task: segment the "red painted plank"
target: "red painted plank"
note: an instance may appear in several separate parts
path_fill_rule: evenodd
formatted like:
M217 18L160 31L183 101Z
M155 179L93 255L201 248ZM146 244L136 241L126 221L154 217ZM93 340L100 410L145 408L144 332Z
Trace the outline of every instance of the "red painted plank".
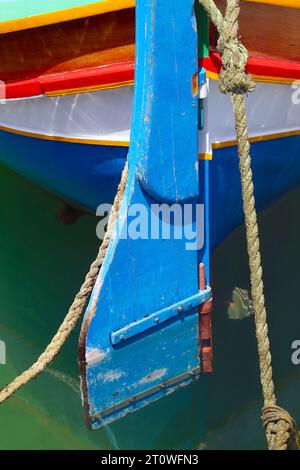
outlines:
M129 82L133 81L134 77L134 62L130 61L122 63L81 70L48 75L43 75L34 79L10 82L6 84L6 96L8 99L35 96L45 93L56 93L56 92L97 87L107 87ZM247 70L254 75L292 79L300 79L300 63L296 62L266 59L264 58L249 58ZM199 61L199 65L214 73L218 74L221 67L221 58L218 52L211 52L210 57Z
M97 68L80 70L69 73L63 73L44 76L39 78L43 92L46 93L53 93L64 90L73 90L94 87L104 87L107 85L112 85L133 81L134 77L134 61L124 63L102 66Z
M285 61L255 57L256 58L250 57L248 61L247 70L251 74L259 76L266 76L271 78L275 78L300 79L300 63L298 62ZM209 58L200 59L199 64L211 72L218 74L220 71L222 63L220 54L218 52L212 51Z
M33 79L29 80L26 80L7 83L5 85L5 99L25 98L29 97L42 95L43 91L39 82L37 79Z

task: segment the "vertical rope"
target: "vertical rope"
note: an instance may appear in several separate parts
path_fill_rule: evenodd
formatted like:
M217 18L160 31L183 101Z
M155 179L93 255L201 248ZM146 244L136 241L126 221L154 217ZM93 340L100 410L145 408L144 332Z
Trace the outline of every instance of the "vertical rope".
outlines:
M263 423L265 427L269 450L285 450L289 448L299 448L299 436L295 423L288 413L276 404L275 388L273 380L272 361L268 331L267 316L265 303L260 250L259 234L255 204L253 179L251 165L250 149L245 102L245 93L252 91L256 88L251 76L245 73L245 69L248 59L248 52L238 39L240 6L239 0L228 0L225 16L220 13L213 0L199 0L215 25L220 35L218 42L218 49L222 57L222 68L219 79L219 86L222 93L230 94L234 113L242 190L243 205L245 220L247 245L250 273L253 308L255 317L256 333L260 370L260 375L264 401L263 416Z

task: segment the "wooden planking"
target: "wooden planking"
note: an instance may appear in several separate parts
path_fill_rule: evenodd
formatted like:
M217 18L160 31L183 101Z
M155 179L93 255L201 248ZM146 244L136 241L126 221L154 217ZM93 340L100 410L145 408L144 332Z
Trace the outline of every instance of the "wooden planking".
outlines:
M39 28L0 35L0 51L1 55L0 70L0 80L9 81L11 86L22 82L22 91L25 85L27 91L24 96L35 94L27 87L36 88L36 83L23 82L32 79L39 80L39 77L58 77L58 73L82 71L105 65L118 66L121 71L123 65L134 62L135 37L135 12L133 8L118 12L112 12L84 19L75 20L55 25L44 26ZM297 26L300 22L300 10L253 3L243 1L241 15L241 31L243 40L248 48L252 57L257 57L279 59L286 59L300 62L300 48L297 35ZM111 79L111 83L123 81L123 75L118 74ZM76 82L76 86L65 84L69 88L79 88L87 84ZM218 5L224 10L225 0L217 0ZM18 89L13 95L19 96L25 94ZM94 80L92 85L98 85Z
M283 59L295 61L300 61L300 43L299 38L300 16L300 9L296 9L264 4L241 1L240 29L242 40L249 51L250 55L254 57L262 57L278 59ZM224 13L226 0L216 0L216 3L221 9Z
M46 26L34 29L5 34L0 37L0 79L6 81L28 79L44 74L56 73L130 61L134 60L135 32L135 9L128 9L117 12L113 12L84 19L81 19L55 25Z

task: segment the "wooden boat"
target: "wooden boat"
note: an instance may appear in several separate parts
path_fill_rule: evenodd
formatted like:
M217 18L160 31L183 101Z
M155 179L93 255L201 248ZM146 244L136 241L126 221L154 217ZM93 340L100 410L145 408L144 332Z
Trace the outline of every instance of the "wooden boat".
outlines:
M133 119L131 124L133 92L135 40L134 2L101 1L91 5L86 2L64 1L57 12L57 2L46 2L36 15L34 3L15 0L4 7L0 29L2 100L0 107L1 161L54 194L78 207L94 211L100 203L112 201L129 151L129 177L119 219L123 222L128 219L127 209L137 203L149 207L153 201L170 204L201 203L205 206L205 239L199 250L186 250L186 239L129 240L117 234L110 245L82 326L79 355L84 403L88 423L93 429L109 423L199 379L200 367L211 370L210 317L206 316L199 329L199 313L210 314L211 299L209 260L212 251L242 221L243 217L233 117L228 97L220 95L217 84L222 61L216 49L216 34L203 11L196 6L198 33L192 12L193 0L182 0L180 8L169 1L137 0L137 41ZM248 69L257 83L256 91L248 97L247 104L257 205L260 210L300 182L300 115L299 111L300 47L297 43L300 7L297 1L241 1L241 36L250 53ZM16 17L12 5L26 8ZM197 223L194 214L189 224L194 227ZM222 10L226 2L219 0L217 4Z
M43 7L37 10L36 2L16 0L1 5L0 42L1 57L0 74L2 95L6 97L6 105L0 107L1 161L34 182L73 205L93 212L101 202L113 199L128 150L130 135L134 72L134 1L103 0L92 4L86 1L43 2ZM299 121L297 109L290 100L291 84L300 78L300 51L297 38L300 13L297 1L241 2L241 34L250 52L248 68L257 82L256 94L249 97L250 134L254 143L254 164L258 181L265 165L269 165L269 173L256 183L260 209L298 182L298 169L294 161L294 152L289 150L298 141ZM228 101L218 93L217 82L220 58L215 50L215 37L211 27L209 49L206 35L207 27L197 7L200 36L199 65L205 68L210 82L209 109L204 130L200 132L199 155L203 158L212 158L211 169L219 191L212 196L212 216L219 214L214 224L213 245L217 245L242 219L241 207L232 212L239 186L235 158L226 158L226 166L222 155L232 155L234 129ZM219 194L227 194L228 211L221 210L220 203L223 199ZM280 182L274 186L274 172ZM231 180L230 189L222 183ZM255 158L261 152L264 148L264 157ZM224 1L217 1L220 7L224 7ZM215 120L215 112L223 114ZM279 171L285 174L279 179ZM209 130L209 144L206 134Z

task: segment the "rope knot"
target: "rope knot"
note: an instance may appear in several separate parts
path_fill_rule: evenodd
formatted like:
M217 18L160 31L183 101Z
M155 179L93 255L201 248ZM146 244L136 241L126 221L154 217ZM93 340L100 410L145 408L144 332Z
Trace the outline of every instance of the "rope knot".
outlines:
M295 422L288 412L279 406L273 405L275 406L268 406L263 408L262 415L263 424L265 428L270 450L299 450L300 446L300 436Z
M222 68L219 77L219 88L222 94L245 94L254 91L255 85L251 75L246 73L245 69L248 59L248 54L247 50L241 42L236 39L231 40L227 42L224 40L223 35L221 35L218 42L218 49L222 57Z
M217 46L222 58L222 69L219 78L219 87L221 92L225 94L243 94L254 91L255 85L251 75L245 72L246 67L248 60L248 52L246 48L241 42L238 37L238 27L239 5L237 1L233 6L232 2L228 2L226 13L222 25L219 29L219 34L220 34Z

